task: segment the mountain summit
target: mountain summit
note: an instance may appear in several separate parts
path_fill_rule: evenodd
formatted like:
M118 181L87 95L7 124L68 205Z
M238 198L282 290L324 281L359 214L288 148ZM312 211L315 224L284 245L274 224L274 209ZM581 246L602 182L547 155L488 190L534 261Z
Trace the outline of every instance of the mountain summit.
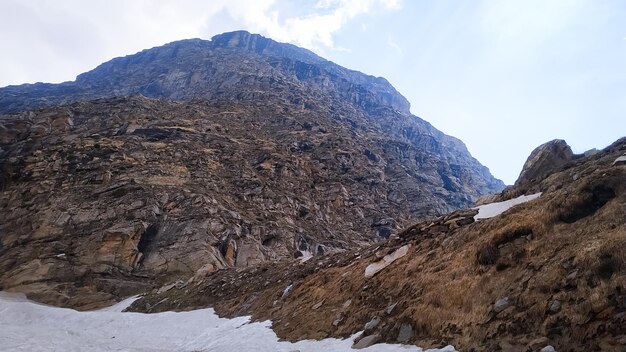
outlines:
M236 31L215 36L209 41L198 39L183 40L143 51L133 55L114 59L78 76L76 81L57 84L28 84L4 88L0 93L0 113L11 113L23 110L92 99L141 94L145 97L184 101L196 99L226 99L249 100L280 98L294 104L320 104L319 98L326 96L330 91L366 109L374 109L380 106L388 106L404 114L409 114L409 103L386 80L346 69L294 45L276 42L263 36L242 31Z
M25 292L34 298L58 305L89 308L181 278L200 277L222 268L256 266L268 262L324 255L361 247L389 237L410 222L468 206L480 195L499 191L505 186L472 156L461 141L443 133L409 112L409 103L386 80L343 68L306 50L242 31L219 35L208 41L197 39L179 41L113 60L77 77L76 81L57 84L29 84L0 88L0 278L0 289Z

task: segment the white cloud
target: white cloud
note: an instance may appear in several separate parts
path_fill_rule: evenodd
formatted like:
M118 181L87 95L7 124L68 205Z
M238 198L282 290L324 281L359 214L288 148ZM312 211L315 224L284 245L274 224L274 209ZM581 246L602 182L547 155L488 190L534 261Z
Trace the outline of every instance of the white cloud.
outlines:
M402 8L402 0L381 0L381 2L386 8L391 9L397 10L401 8Z
M216 0L212 1L194 0L179 1L167 0L154 1L144 0L95 0L91 1L75 0L54 1L48 0L4 0L0 14L0 49L4 53L0 57L0 86L38 81L53 82L72 80L78 74L114 57L131 54L143 49L182 39L197 37L209 38L213 35L229 30L244 29L265 35L280 41L289 42L314 50L321 51L325 49L346 50L335 45L333 35L357 16L381 10L396 10L402 5L398 0L321 0L313 4L296 4L273 0Z
M291 42L310 49L317 50L328 48L335 49L333 34L338 31L349 21L355 17L371 12L376 9L393 10L400 8L400 1L388 0L321 0L314 4L314 12L294 17L284 16L281 22L281 13L273 7L274 1L259 1L256 7L251 8L247 5L229 10L235 19L241 19L243 23L256 32L264 33L279 41Z

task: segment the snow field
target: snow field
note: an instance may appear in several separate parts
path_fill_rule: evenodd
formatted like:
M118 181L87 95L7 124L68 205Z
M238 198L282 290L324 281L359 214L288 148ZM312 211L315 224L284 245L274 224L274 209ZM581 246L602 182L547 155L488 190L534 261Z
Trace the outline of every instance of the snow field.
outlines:
M249 317L239 317L231 319L219 318L212 309L203 309L185 312L167 312L151 314L121 312L137 298L130 298L110 307L95 311L83 312L40 304L27 300L23 295L0 292L0 351L23 351L34 352L43 351L84 352L107 351L127 352L186 351L199 351L283 352L352 351L353 340L358 334L344 340L330 338L318 341L306 340L295 343L280 341L272 330L270 321L251 323ZM362 351L397 352L422 352L423 350L415 346L376 344ZM451 346L441 349L427 350L431 352L451 352L456 350Z

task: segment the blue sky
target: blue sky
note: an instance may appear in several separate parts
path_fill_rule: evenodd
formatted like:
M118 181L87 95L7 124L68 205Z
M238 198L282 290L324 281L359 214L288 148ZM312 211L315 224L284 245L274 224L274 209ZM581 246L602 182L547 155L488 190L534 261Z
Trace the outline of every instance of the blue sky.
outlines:
M411 102L412 112L430 122L439 129L464 141L472 154L507 184L514 183L528 154L538 145L554 138L565 139L577 152L604 147L626 134L626 2L617 0L476 0L472 1L364 0L278 1L271 0L103 1L0 0L0 86L23 83L67 81L107 60L175 40L196 37L208 39L218 33L238 29L244 29L308 48L343 66L386 78Z

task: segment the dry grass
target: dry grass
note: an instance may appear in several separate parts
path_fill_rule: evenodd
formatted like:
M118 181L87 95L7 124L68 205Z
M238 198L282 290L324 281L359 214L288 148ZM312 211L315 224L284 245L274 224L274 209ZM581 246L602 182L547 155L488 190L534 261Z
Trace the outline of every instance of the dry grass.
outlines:
M288 297L280 298L286 282L274 287L253 287L241 294L243 298L259 289L261 295L248 310L256 319L272 319L278 336L289 339L318 338L330 336L349 337L375 316L382 319L376 330L386 341L395 342L401 324L411 324L414 334L411 341L425 347L453 344L465 350L502 350L507 343L525 351L533 339L544 338L560 351L593 350L603 349L618 350L617 337L626 334L626 188L626 167L609 167L612 155L596 157L591 165L580 165L549 177L541 187L546 190L540 198L513 208L502 215L434 236L416 235L383 244L383 248L360 252L360 258L348 266L321 267L299 280ZM378 259L373 253L399 247L404 241L412 243L411 252L370 279L364 279L364 267ZM494 302L506 296L510 306L499 312L494 312ZM274 276L285 275L279 271L301 270L285 265L275 270ZM230 303L224 312L232 314L239 305ZM397 305L390 314L385 311L392 303ZM323 304L318 310L310 307L323 300ZM559 308L551 309L555 300L560 304ZM582 175L572 182L574 173ZM333 325L338 316L342 322ZM355 255L349 251L344 258Z
M459 346L487 348L499 348L499 343L506 341L524 346L537 337L546 337L556 346L567 350L566 346L598 346L599 341L611 340L610 336L589 331L590 319L611 320L617 308L617 297L624 297L626 290L623 279L626 274L626 220L624 188L618 181L624 174L613 174L598 179L590 178L546 194L537 200L517 207L504 215L465 227L455 233L457 241L447 241L444 248L440 239L421 239L412 255L382 272L375 282L364 282L359 271L348 271L348 280L374 286L373 292L356 289L361 298L349 314L358 314L365 320L374 315L382 315L380 305L370 305L372 295L390 297L388 301L399 300L404 310L383 320L381 332L387 341L394 341L401 321L408 321L413 327L416 341L430 341L437 346L439 341L454 342ZM510 307L497 314L493 310L494 301L504 297L509 297ZM550 304L557 299L562 307L557 311L550 311ZM335 291L345 298L356 291ZM356 324L340 331L356 331L360 327ZM314 328L304 323L300 329ZM309 290L306 283L300 290ZM276 318L284 316L276 311Z

